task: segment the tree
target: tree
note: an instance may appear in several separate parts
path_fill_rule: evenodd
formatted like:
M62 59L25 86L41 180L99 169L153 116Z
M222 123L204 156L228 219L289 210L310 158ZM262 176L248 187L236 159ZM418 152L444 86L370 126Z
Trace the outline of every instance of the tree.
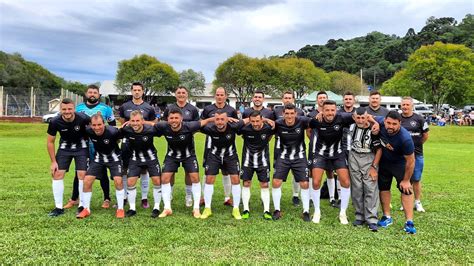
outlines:
M138 55L128 60L123 60L118 63L118 68L116 78L116 85L122 93L130 89L130 85L134 82L140 82L144 85L145 95L152 96L159 94L170 94L176 88L179 83L179 75L173 68L173 67L165 63L161 62L156 58L145 54Z
M365 88L367 86L364 84L361 85L360 81L360 77L357 76L343 71L334 71L329 73L328 73L330 80L330 84L329 89L333 92L337 94L342 94L347 91L350 91L357 95L360 90L361 90L361 86Z
M188 70L184 70L179 73L179 84L186 87L189 91L190 96L196 95L201 93L204 91L205 87L205 78L202 72L195 72L195 71L191 69L186 69Z
M409 95L422 98L433 104L437 107L441 104L448 103L458 105L474 102L474 53L468 48L463 45L449 44L444 44L436 41L433 45L423 46L412 54L409 58L405 69L398 73L389 81L383 87L383 91L390 94Z

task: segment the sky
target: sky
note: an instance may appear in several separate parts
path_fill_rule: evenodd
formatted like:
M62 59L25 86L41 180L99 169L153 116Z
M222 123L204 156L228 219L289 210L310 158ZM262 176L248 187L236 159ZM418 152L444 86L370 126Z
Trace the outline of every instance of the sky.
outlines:
M404 36L409 28L414 28L416 32L420 31L428 17L453 17L459 22L469 13L474 13L474 1L382 0L348 1L270 0L266 1L256 0L243 1L233 0L173 0L151 1L130 0L126 1L56 0L0 0L0 50L9 53L18 52L26 59L40 64L55 74L68 80L86 83L115 79L118 62L140 54L147 54L169 64L178 72L190 68L204 73L207 82L213 82L215 68L229 57L239 52L255 57L282 55L290 50L298 50L306 45L324 44L330 39L348 39L364 35L373 31Z

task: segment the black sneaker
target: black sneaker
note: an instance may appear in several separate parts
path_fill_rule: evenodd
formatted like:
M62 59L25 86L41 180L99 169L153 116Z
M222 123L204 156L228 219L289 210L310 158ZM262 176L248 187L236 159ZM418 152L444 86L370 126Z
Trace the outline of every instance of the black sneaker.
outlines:
M81 206L77 208L76 215L80 214L84 209L84 208L85 207Z
M311 220L309 213L310 212L304 212L303 215L303 221L308 222L312 221Z
M364 225L365 221L361 220L356 220L352 222L353 226L360 226Z
M131 217L136 215L136 211L134 210L128 210L126 213L126 217Z
M157 218L160 214L161 213L160 210L156 209L153 209L151 215L152 218Z
M280 210L276 210L274 211L272 216L273 220L279 220L281 218L281 214Z
M56 217L64 214L64 209L58 208L56 208L52 210L48 215L50 217Z
M340 202L338 199L337 201L333 199L333 200L330 201L330 206L336 208L340 208Z
M371 224L368 224L368 229L373 232L377 232L378 231L378 227L377 224L373 223L369 223Z
M294 197L293 195L292 202L294 206L298 206L300 205L300 201L299 197L295 196Z

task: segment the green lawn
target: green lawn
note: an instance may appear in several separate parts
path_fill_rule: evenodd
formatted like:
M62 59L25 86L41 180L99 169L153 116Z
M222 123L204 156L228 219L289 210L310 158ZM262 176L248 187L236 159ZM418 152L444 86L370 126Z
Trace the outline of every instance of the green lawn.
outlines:
M407 235L401 230L404 222L403 213L399 211L399 193L394 190L393 205L394 224L390 228L373 233L366 229L340 225L337 219L338 210L331 208L325 199L322 203L322 217L321 224L304 223L300 217L301 209L291 206L291 184L285 184L282 199L283 219L276 222L263 220L260 216L262 210L256 181L252 190L251 207L253 216L248 221L236 221L231 218L231 209L222 205L223 193L221 184L216 185L213 208L214 216L206 220L195 220L184 204L184 185L182 171L177 177L173 203L174 215L168 218L154 220L149 217L151 210L138 209L138 216L130 219L118 220L114 218L114 210L102 210L100 206L102 197L99 185L95 184L92 206L92 216L84 220L77 220L72 209L60 218L48 218L47 213L54 207L49 170L49 161L46 150L46 124L22 124L0 123L0 201L2 213L0 217L0 264L25 263L34 264L66 263L70 264L85 263L103 264L132 263L195 263L248 264L265 263L294 264L390 263L473 264L473 237L474 153L474 127L432 127L429 140L425 147L424 195L423 203L427 213L415 213L415 224L418 230L418 235ZM65 203L71 191L72 175L66 176ZM199 158L202 154L203 136L198 134L196 143ZM162 158L166 147L163 139L158 139L156 145ZM349 207L349 218L353 220L353 207Z

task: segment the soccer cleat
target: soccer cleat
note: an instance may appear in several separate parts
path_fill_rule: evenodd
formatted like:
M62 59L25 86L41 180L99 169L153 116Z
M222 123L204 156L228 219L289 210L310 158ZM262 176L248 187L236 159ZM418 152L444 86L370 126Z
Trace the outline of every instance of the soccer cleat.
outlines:
M300 205L300 200L298 196L293 196L292 201L292 202L295 207Z
M365 221L361 220L354 220L352 224L354 226L360 226L364 225Z
M126 212L126 217L131 217L136 215L136 210L131 210L131 209Z
M345 225L349 224L347 217L348 216L344 213L345 214L339 214L339 220L341 224Z
M83 206L79 206L77 209L76 214L77 215L81 213L84 209L84 207Z
M193 200L192 195L186 195L185 200L185 206L188 207L192 207L193 205Z
M312 219L312 222L318 224L320 223L321 215L319 212L315 212Z
M151 215L152 218L157 218L160 214L160 210L156 209L153 209Z
M393 219L390 217L382 216L382 218L378 221L377 225L381 227L386 228L393 223Z
M273 212L272 219L275 220L279 220L282 216L281 212L280 210L276 210Z
M105 201L104 199L102 206L101 207L105 209L111 208L110 207L110 200L106 199Z
M194 209L192 213L194 218L198 219L199 218L201 217L201 214L199 209Z
M124 209L117 209L116 212L116 218L122 219L126 216L125 215Z
M373 223L369 223L371 224L368 224L368 229L373 232L377 232L378 231L378 227L377 224Z
M233 219L240 220L242 219L241 213L240 215L240 211L238 207L234 207L232 212L232 216L235 218Z
M414 225L413 221L408 221L406 223L405 222L404 231L408 233L409 234L416 234L416 229Z
M340 208L340 200L336 200L334 199L330 201L330 206L336 208Z
M227 206L233 206L233 202L232 198L228 198L224 201L224 205Z
M142 199L141 202L142 208L146 209L149 208L148 200L146 199Z
M417 202L416 204L415 202L415 210L419 212L425 212L425 210L422 205L421 202Z
M56 208L54 209L50 212L49 212L48 216L51 217L56 217L64 214L64 209Z
M212 217L212 212L210 208L205 208L203 212L200 217L200 219L206 219L210 217L211 215Z
M162 213L157 217L162 218L164 218L168 216L171 216L172 214L172 210L170 209L164 209Z
M76 200L69 199L66 205L65 204L63 208L65 209L69 209L73 207L74 206L79 204L79 202L80 201Z
M308 222L312 221L311 220L309 213L310 212L303 212L303 221Z
M242 214L242 219L249 219L250 217L250 212L248 210L244 210L244 212Z
M88 209L84 208L83 209L79 214L76 215L77 220L78 219L83 219L89 216L90 216L90 211Z
M266 211L265 213L264 211L263 218L266 220L272 220L272 216L270 212Z
M404 211L403 205L402 204L399 210L401 211Z

